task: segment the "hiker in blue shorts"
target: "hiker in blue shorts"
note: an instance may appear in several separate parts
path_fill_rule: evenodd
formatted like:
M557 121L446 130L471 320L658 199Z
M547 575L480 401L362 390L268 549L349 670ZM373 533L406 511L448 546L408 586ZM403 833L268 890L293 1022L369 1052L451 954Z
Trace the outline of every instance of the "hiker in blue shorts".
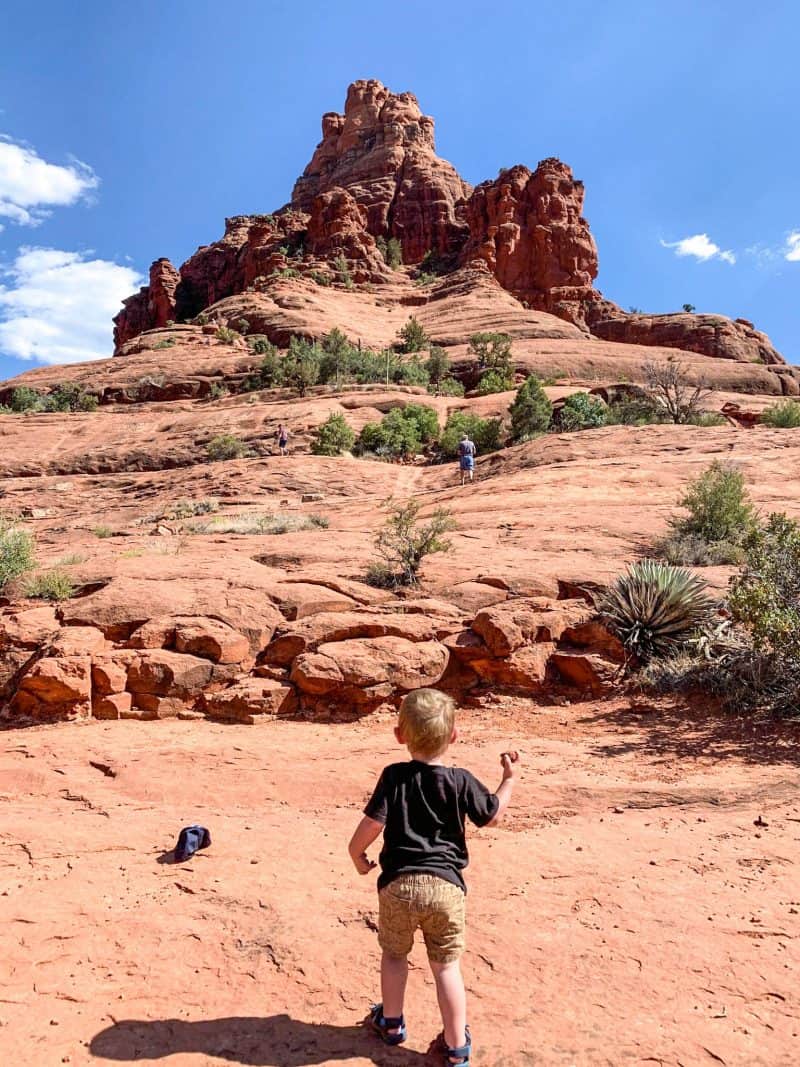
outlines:
M474 463L476 451L476 447L474 443L467 434L464 434L459 444L458 450L460 471L461 475L461 485L463 486L467 477L468 477L470 484L473 480L474 472Z

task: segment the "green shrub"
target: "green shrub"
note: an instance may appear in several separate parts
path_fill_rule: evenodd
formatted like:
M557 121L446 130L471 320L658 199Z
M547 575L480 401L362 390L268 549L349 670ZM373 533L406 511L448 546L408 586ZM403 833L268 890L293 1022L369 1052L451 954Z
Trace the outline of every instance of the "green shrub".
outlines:
M795 662L800 661L800 523L780 513L772 513L763 525L752 529L744 542L745 562L740 574L732 580L729 602L733 618L751 633L754 647L758 652L776 654Z
M369 423L363 427L357 442L357 452L361 454L369 452L381 457L394 458L413 456L421 451L424 443L434 440L438 434L438 421L435 411L427 406L416 404L409 404L404 407L392 409L379 423Z
M728 420L719 413L704 411L691 415L687 420L687 424L702 427L710 427L725 426L729 425Z
M402 249L400 241L394 237L387 239L380 235L376 240L376 245L384 260L391 270L397 270L402 264Z
M464 397L465 393L464 386L457 380L451 377L447 377L439 381L436 385L432 384L428 385L428 392L435 395Z
M42 395L32 388L26 386L22 386L15 389L11 394L10 405L13 412L18 413L39 410L43 399Z
M245 457L250 454L249 447L241 440L232 434L224 434L213 437L205 446L206 454L211 461L228 460Z
M762 424L775 428L800 428L800 400L786 400L770 406L763 411L760 418Z
M488 370L497 370L503 377L512 378L511 349L512 341L510 335L496 332L484 332L471 335L469 343L469 351L477 361L480 368Z
M239 335L237 331L221 325L217 330L215 336L220 343L233 344L238 339Z
M229 390L223 383L217 382L212 382L211 386L210 386L208 395L209 399L214 400L223 399L229 395Z
M483 419L471 412L458 411L450 414L439 442L441 454L445 458L455 458L458 454L458 448L462 435L466 433L474 442L479 453L483 454L497 450L500 446L500 439L502 424L500 419Z
M606 406L600 398L585 392L577 392L566 398L559 414L559 427L566 432L576 431L600 427L606 424Z
M419 265L419 271L424 274L429 274L432 276L438 276L446 273L447 268L447 264L444 258L437 252L430 248L424 255Z
M319 381L322 358L322 354L318 346L300 337L294 336L290 340L289 349L281 364L281 375L283 383L297 390L301 396L305 395L308 389L314 386Z
M201 313L196 316L194 320L194 324L201 327L207 325L209 322L209 316L205 313Z
M688 516L675 519L670 523L675 533L695 535L708 544L727 542L734 545L739 545L755 523L755 512L746 490L742 473L733 466L715 460L697 479L690 483L679 504L688 510Z
M651 560L644 560L629 567L628 571L617 579L604 596L600 609L610 628L622 642L630 655L642 662L671 655L687 645L691 638L711 617L714 607L702 580L688 571Z
M272 355L277 355L277 348L271 343L266 335L260 334L253 334L248 339L248 344L254 354L263 356Z
M308 272L308 276L317 284L324 287L330 287L332 280L329 274L319 270L314 269Z
M673 532L654 544L653 551L655 555L673 565L696 566L720 566L740 563L743 558L743 551L740 545L727 541L709 543L695 533L685 532Z
M40 404L41 410L52 412L62 412L93 411L97 409L98 403L97 397L89 393L81 386L75 383L63 383L45 397Z
M451 363L446 351L441 346L431 345L429 352L429 357L425 364L429 379L431 383L437 384L450 376L451 372Z
M374 544L383 562L377 568L373 565L368 575L375 579L379 573L386 579L393 574L393 585L400 586L417 585L422 561L431 554L450 551L452 543L443 536L457 527L451 512L443 508L437 508L427 522L421 522L419 514L420 504L414 499L400 505L388 500L389 513L384 527L377 533Z
M682 306L682 310L687 313L694 313L696 309L694 305L690 303L684 303Z
M402 362L396 367L393 376L394 381L399 384L411 385L427 387L430 379L425 364L417 357L416 356Z
M114 532L111 528L105 525L99 525L94 527L92 532L99 539L107 539L112 537Z
M657 424L669 421L668 416L664 408L649 397L632 397L616 401L609 406L606 412L606 425L632 425L639 426L649 424Z
M354 284L347 259L343 254L339 254L334 258L333 265L341 281L347 289L354 289Z
M477 385L477 391L480 396L509 391L514 388L514 382L513 377L507 376L498 370L488 370L480 378Z
M415 317L411 316L399 332L400 343L398 347L403 352L409 354L421 351L428 345L429 341L424 329Z
M153 350L164 350L176 346L176 340L173 336L168 338L160 340L153 345Z
M355 443L355 435L342 414L331 414L328 418L317 430L311 445L311 452L316 455L335 456L351 451Z
M546 431L552 418L553 405L545 393L541 383L535 375L531 375L518 390L515 398L510 407L511 427L511 438L515 441L524 441Z
M14 526L5 519L0 519L0 589L4 589L12 581L32 569L34 565L34 538L29 532Z
M431 284L437 280L438 276L435 274L423 271L418 273L413 284L418 287L423 287Z
M333 382L337 387L342 383L350 380L351 374L351 367L358 350L351 345L346 335L339 328L335 328L323 337L321 344L322 356L321 354L319 380L324 383Z
M45 571L31 577L27 582L25 588L25 595L30 598L58 601L68 600L74 594L75 586L69 574L62 570L55 568L49 571Z

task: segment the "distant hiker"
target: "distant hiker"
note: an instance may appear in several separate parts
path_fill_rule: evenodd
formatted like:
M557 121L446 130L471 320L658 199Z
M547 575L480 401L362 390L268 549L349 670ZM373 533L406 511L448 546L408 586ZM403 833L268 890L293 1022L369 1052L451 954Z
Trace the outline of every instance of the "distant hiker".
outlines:
M461 485L463 486L467 477L472 483L474 475L474 465L476 450L476 446L465 432L462 437L458 447L459 463L461 475Z
M288 431L281 423L279 426L275 434L280 454L284 456L287 455L288 438L289 436Z
M372 1008L367 1021L387 1045L398 1045L408 1038L403 1012L408 963L417 927L422 930L444 1027L436 1043L447 1064L470 1065L472 1046L466 1014L466 996L460 966L465 934L465 884L461 873L469 861L464 832L467 818L478 827L497 825L512 796L517 752L501 754L502 780L493 794L468 771L442 763L448 748L457 738L454 700L440 691L424 688L410 692L402 701L394 734L397 741L408 748L410 760L385 766L348 848L357 871L365 876L377 865L366 856L366 850L383 832L383 847L380 854L378 942L382 949L381 974L382 1002Z

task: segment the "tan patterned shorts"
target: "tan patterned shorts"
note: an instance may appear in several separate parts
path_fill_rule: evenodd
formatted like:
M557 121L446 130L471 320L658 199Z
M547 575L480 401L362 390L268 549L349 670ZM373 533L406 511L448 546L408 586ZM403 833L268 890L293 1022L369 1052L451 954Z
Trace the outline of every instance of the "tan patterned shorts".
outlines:
M412 949L416 929L421 928L430 961L443 964L453 962L461 956L465 947L465 894L459 887L437 876L418 873L412 873L399 876L379 891L379 945L389 955L396 958L406 957Z

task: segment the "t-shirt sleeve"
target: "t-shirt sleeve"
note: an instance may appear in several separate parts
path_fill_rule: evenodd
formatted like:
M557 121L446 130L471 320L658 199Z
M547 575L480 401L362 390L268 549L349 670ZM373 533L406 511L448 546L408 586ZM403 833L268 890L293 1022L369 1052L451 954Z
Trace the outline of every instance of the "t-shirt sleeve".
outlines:
M499 799L496 794L492 793L476 778L469 772L464 771L464 789L463 793L466 813L469 819L478 827L484 826L493 819L499 807Z
M388 811L388 806L387 777L385 769L381 774L370 799L364 809L364 814L376 821L385 824L387 819Z

